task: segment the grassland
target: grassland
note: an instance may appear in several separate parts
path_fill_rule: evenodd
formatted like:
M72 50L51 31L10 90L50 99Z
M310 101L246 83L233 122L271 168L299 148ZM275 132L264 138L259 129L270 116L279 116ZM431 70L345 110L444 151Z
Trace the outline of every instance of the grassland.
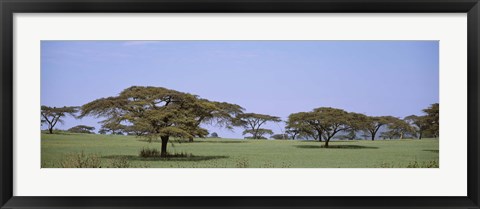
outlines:
M374 141L364 140L342 141L331 141L328 149L320 147L324 144L315 141L281 140L245 140L223 139L197 139L192 143L177 141L173 140L168 146L169 153L183 153L189 156L165 159L157 158L139 158L139 152L144 148L160 148L160 142L147 142L138 137L128 136L94 135L90 134L42 134L41 151L42 168L62 167L62 164L72 156L82 153L86 156L94 156L101 167L110 167L119 163L125 167L173 168L368 168L391 167L438 167L439 151L438 139L406 140L384 140Z

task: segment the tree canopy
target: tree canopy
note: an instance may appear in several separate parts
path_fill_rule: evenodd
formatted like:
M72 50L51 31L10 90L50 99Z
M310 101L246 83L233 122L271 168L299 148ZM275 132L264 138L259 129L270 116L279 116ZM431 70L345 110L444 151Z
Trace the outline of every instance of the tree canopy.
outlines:
M286 122L286 133L290 134L292 137L292 139L296 139L296 137L302 135L311 136L315 138L319 134L315 135L314 128L309 122L308 117L307 119L308 113L304 112L300 112L298 113L290 114Z

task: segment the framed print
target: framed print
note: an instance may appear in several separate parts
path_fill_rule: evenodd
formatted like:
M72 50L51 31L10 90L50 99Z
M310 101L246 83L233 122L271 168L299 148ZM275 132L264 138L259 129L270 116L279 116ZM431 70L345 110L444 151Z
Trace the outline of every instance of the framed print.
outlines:
M2 67L1 102L2 134L0 175L2 208L203 208L210 207L233 208L372 208L478 208L478 58L479 6L477 0L457 1L321 1L144 1L2 1L1 63Z

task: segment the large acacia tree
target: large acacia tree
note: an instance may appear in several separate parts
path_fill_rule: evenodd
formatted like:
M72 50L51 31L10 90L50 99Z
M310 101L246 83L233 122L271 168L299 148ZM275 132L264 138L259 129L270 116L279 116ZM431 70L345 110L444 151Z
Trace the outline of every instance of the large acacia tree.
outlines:
M106 121L112 120L127 124L135 128L136 131L141 132L143 137L150 139L161 139L161 157L167 157L167 145L171 137L188 138L196 136L202 136L208 133L206 130L198 126L198 118L201 117L199 109L205 101L200 99L194 95L160 87L149 87L133 86L122 91L118 96L98 99L82 106L80 117L90 115L98 117L107 118Z
M68 115L75 117L75 113L79 112L78 111L78 107L72 107L74 106L66 107L68 106L61 107L57 107L41 106L41 118L42 116L41 123L43 124L47 124L49 133L52 134L55 126L58 122L63 123L63 122L62 118Z
M252 113L240 113L242 114L237 114L237 116L235 117L233 125L237 126L241 126L245 128L244 132L243 130L243 135L250 134L251 134L253 139L260 139L266 134L273 134L273 131L269 129L265 129L261 128L266 122L280 122L281 120L279 117L262 114Z
M322 108L317 108L313 110L313 114L318 118L322 132L325 142L325 147L329 147L329 141L338 133L342 131L346 131L350 129L353 119L352 115L342 109L338 109L329 107L320 107Z
M304 112L294 113L289 116L287 123L287 128L294 129L301 131L305 133L309 133L316 139L322 142L322 136L325 141L325 147L329 147L329 141L338 133L343 131L356 130L360 128L360 126L357 121L360 116L356 114L349 113L343 110L329 107L321 107L317 108L310 112Z

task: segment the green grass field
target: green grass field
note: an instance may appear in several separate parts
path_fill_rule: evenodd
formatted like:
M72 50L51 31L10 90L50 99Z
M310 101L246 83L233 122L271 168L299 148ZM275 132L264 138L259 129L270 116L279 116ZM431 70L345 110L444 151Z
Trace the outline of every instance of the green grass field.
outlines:
M79 156L82 152L85 158L93 157L101 167L115 167L119 164L124 167L173 168L361 168L412 167L438 167L439 151L438 139L406 140L383 140L375 141L365 140L343 141L330 141L330 148L322 148L323 142L290 140L244 140L222 139L196 139L193 143L174 141L168 145L168 153L185 153L190 156L165 159L157 158L139 158L139 151L144 148L155 148L160 149L160 142L154 142L150 143L133 136L121 136L82 134L42 134L41 152L42 168L65 167L65 162L74 156Z

